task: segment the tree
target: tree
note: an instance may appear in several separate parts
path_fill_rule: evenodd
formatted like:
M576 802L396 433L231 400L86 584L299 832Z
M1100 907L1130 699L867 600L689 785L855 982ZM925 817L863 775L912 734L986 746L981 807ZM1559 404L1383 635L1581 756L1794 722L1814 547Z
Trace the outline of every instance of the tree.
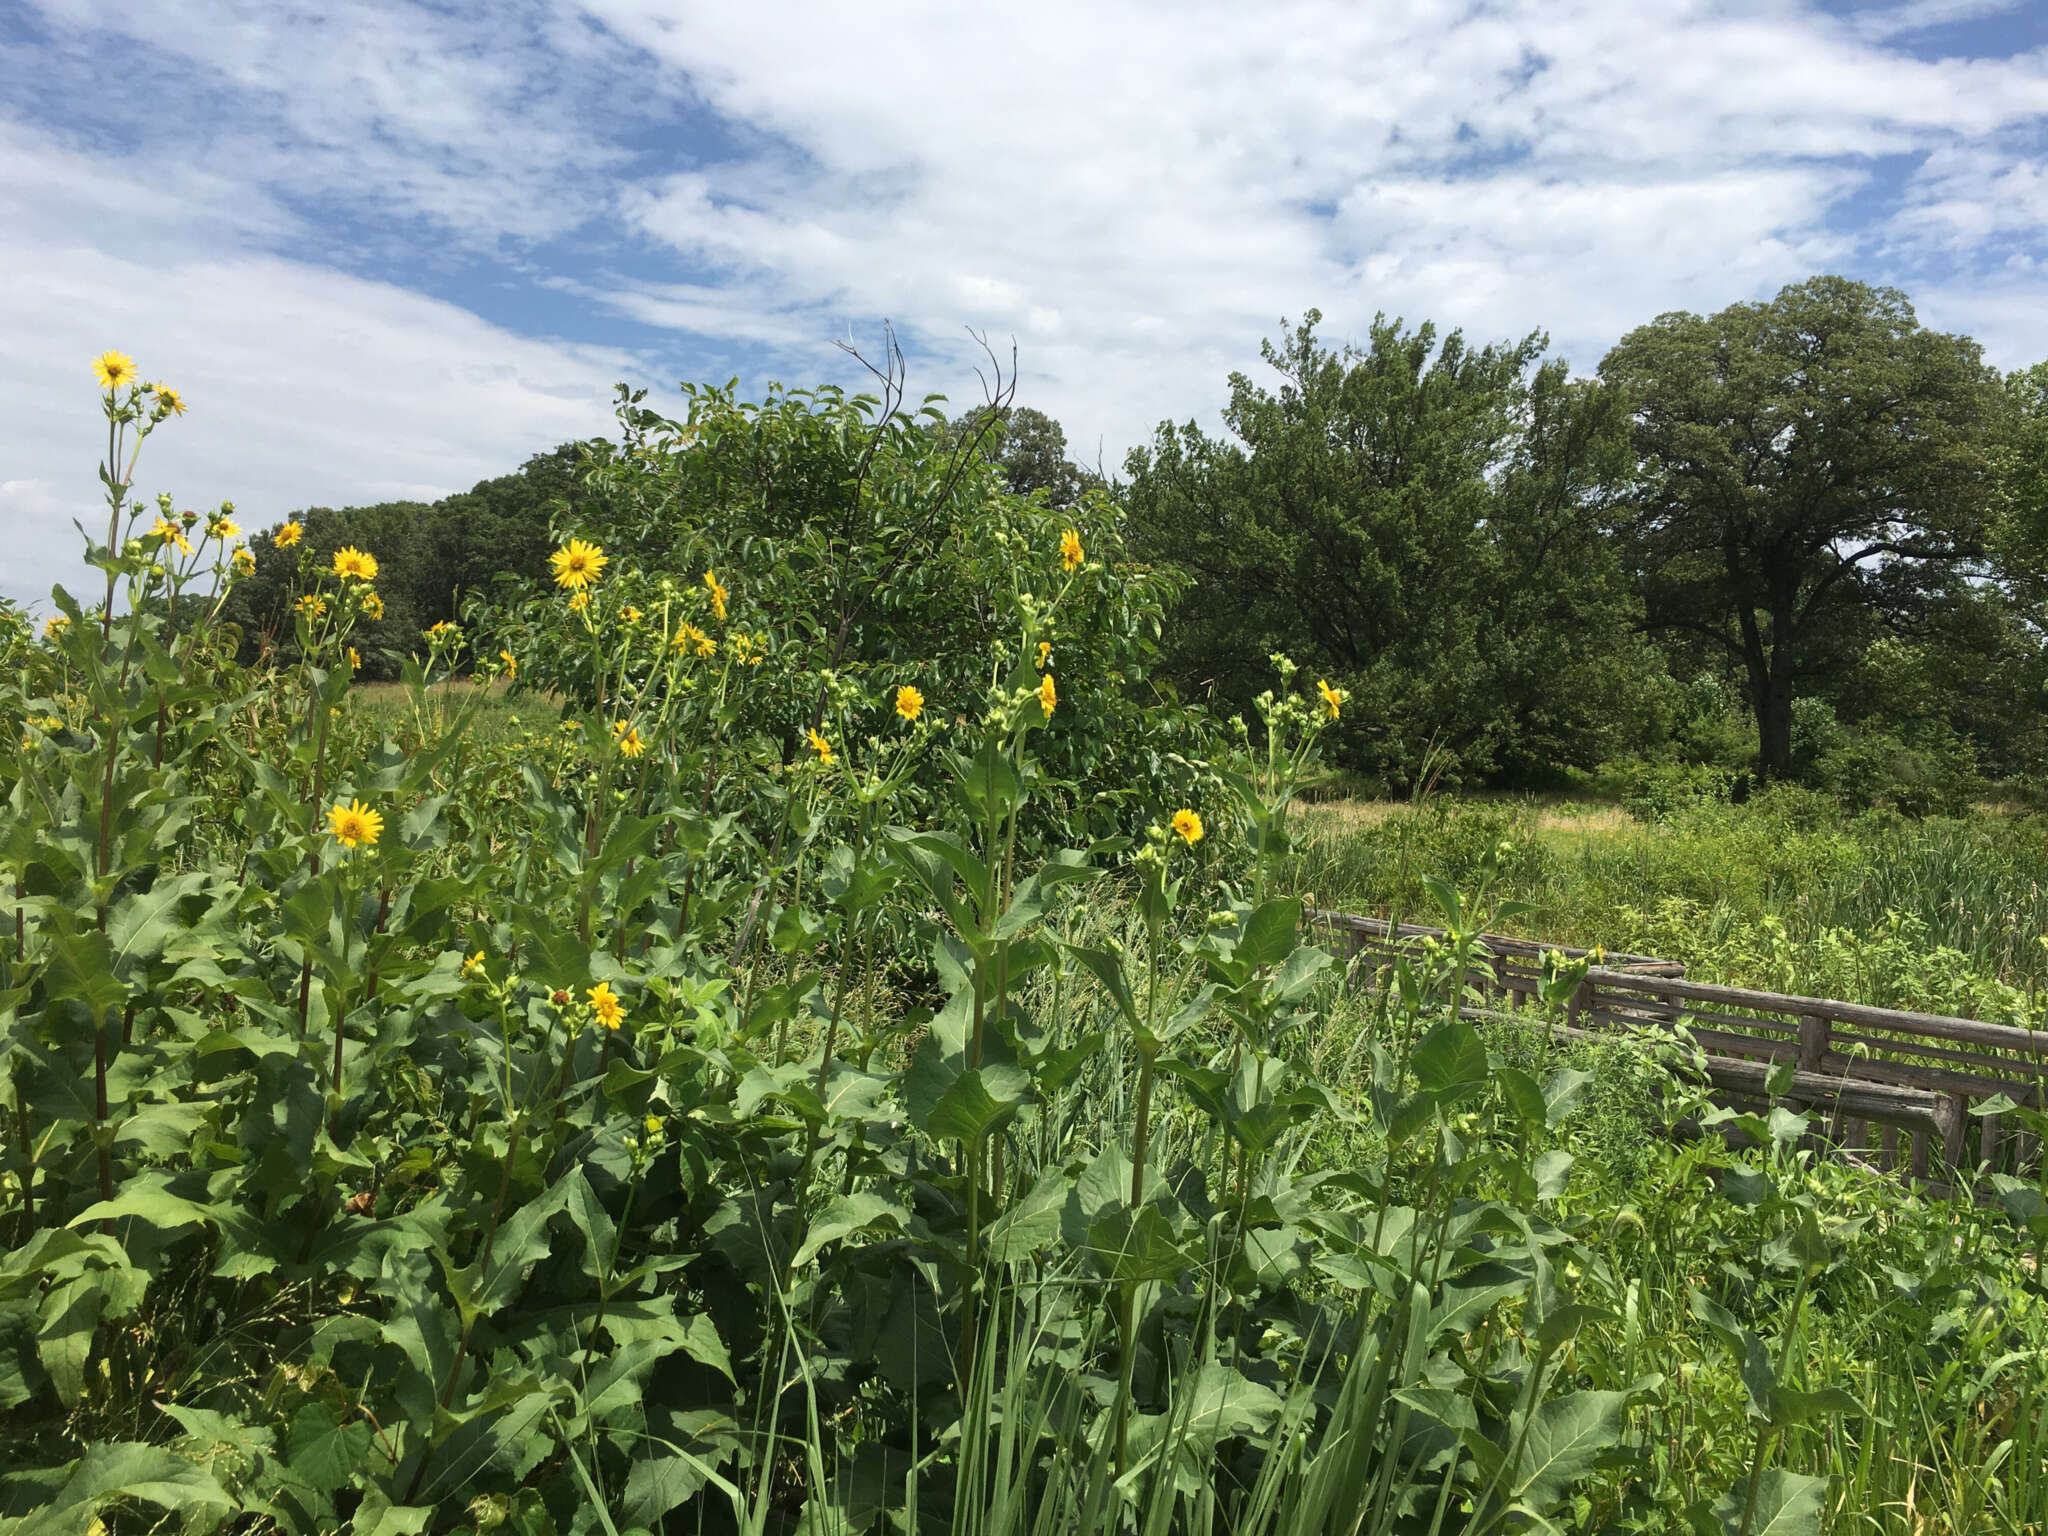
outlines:
M1602 376L1629 392L1641 469L1626 525L1651 631L1691 637L1741 667L1757 727L1759 769L1772 778L1791 774L1793 703L1807 681L1841 669L1880 632L1918 629L1960 596L1984 555L1993 453L2004 412L1999 382L1969 338L1922 329L1903 293L1826 275L1784 289L1769 303L1736 304L1710 317L1671 312L1625 336L1602 363Z
M1129 515L1138 554L1188 570L1194 582L1168 627L1171 662L1182 683L1242 711L1270 681L1269 652L1282 649L1354 694L1334 741L1338 760L1397 782L1413 782L1432 750L1461 774L1538 778L1560 764L1590 765L1620 748L1646 675L1629 590L1599 522L1607 488L1626 478L1626 419L1617 391L1543 360L1544 338L1472 349L1461 337L1376 319L1364 349L1324 347L1315 311L1262 357L1282 378L1277 391L1232 374L1224 440L1163 424L1150 448L1129 456Z
M570 443L532 457L517 472L488 480L434 503L398 502L341 508L313 507L293 514L305 532L300 548L323 561L337 548L351 544L376 554L385 616L360 628L358 643L367 679L386 679L398 675L393 657L418 649L420 630L456 617L462 593L486 590L502 576L530 582L546 573L551 521L566 508L586 505L594 493L577 476L587 445ZM300 553L276 549L272 529L250 539L256 570L230 592L224 615L242 628L244 661L251 661L268 645L287 642L293 630L288 611Z
M1064 508L1076 503L1087 490L1104 488L1103 476L1081 468L1067 458L1067 438L1060 422L1029 406L1004 406L994 412L994 425L986 430L982 451L996 465L1010 492L1025 497L1044 490L1049 507ZM983 431L989 413L984 410L964 413L950 424L949 430L956 438Z

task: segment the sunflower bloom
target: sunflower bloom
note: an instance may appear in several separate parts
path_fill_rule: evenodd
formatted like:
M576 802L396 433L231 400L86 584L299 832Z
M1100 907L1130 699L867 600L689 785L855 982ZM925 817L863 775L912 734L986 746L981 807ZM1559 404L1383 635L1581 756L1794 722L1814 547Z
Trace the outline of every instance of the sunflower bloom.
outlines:
M728 589L717 580L714 572L707 570L703 576L703 584L710 593L714 618L720 622L725 622L727 615Z
M333 837L345 847L353 849L359 846L374 846L381 835L383 820L380 814L358 799L347 804L337 801L327 813L330 831Z
M472 975L483 967L485 957L485 953L482 949L465 958L460 969L465 977Z
M232 571L239 576L246 576L254 572L256 565L255 555L245 546L235 549L231 558Z
M43 630L44 639L56 640L70 623L69 615L55 614L46 620Z
M898 688L894 707L897 714L906 721L915 722L924 710L924 697L919 689L910 685L905 685Z
M518 666L515 656L508 650L501 650L499 656L505 665L507 677L516 678Z
M149 531L149 536L156 537L179 548L182 553L188 555L192 554L192 548L182 529L176 524L161 515Z
M226 542L239 538L242 531L239 525L224 516L216 516L208 520L206 531L208 536Z
M441 620L422 633L431 642L441 642L457 635L458 631L456 626L447 620Z
M608 982L601 982L597 986L587 989L586 995L597 1020L605 1029L615 1031L621 1026L625 1011L622 1001L611 989Z
M361 669L361 658L356 648L350 645L347 649L347 658L351 673Z
M374 621L381 621L386 613L382 597L372 589L361 594L364 615Z
M1062 532L1059 546L1063 569L1068 572L1074 571L1084 562L1085 554L1077 530L1069 528Z
M643 616L641 610L631 605L627 605L621 611L621 618L629 625L638 623Z
M590 596L588 590L576 590L570 597L568 605L570 610L576 612L582 612L589 606Z
M136 376L136 368L131 356L116 350L107 350L93 360L94 373L101 389L113 390L133 381Z
M350 545L335 551L332 567L335 576L369 582L377 577L378 563L374 555Z
M1175 813L1171 821L1171 830L1190 848L1204 837L1204 826L1200 815L1192 809L1183 808Z
M1053 676L1049 671L1042 676L1037 693L1038 702L1046 719L1050 719L1054 712L1057 704L1057 693Z
M310 617L316 618L324 615L328 609L324 599L314 594L306 594L297 599L295 606L297 611Z
M556 585L581 593L600 579L608 558L599 546L580 539L571 539L568 543L552 553L550 559Z
M632 724L623 720L614 723L613 732L618 748L622 755L630 759L642 755L646 749L646 744Z
M820 766L830 766L834 760L834 753L828 740L816 728L808 728L807 733L807 745L816 755Z
M1037 668L1042 672L1048 668L1052 644L1049 640L1042 640L1038 642L1037 653Z
M1327 717L1332 722L1339 718L1344 695L1342 691L1334 688L1325 679L1319 679L1317 685Z
M273 535L273 544L280 549L290 548L298 544L303 537L304 527L300 522L293 520L282 524Z
M153 386L153 392L155 396L158 409L169 415L183 416L187 408L179 392L169 386L160 383Z

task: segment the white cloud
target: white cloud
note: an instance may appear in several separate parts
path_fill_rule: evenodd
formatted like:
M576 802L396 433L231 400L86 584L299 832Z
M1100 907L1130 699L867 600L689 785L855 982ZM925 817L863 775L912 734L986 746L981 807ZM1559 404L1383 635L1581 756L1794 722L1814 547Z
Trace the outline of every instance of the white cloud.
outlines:
M1405 6L1048 0L1028 8L513 0L489 13L370 0L171 0L115 12L90 0L36 0L57 44L6 63L85 72L115 30L149 77L117 127L183 113L184 133L104 142L0 139L0 185L30 209L7 256L28 276L0 304L25 327L3 343L39 399L106 338L64 309L77 273L124 288L131 334L182 360L232 357L216 397L226 404L283 313L297 353L334 375L347 424L292 427L290 452L270 448L286 410L257 389L219 421L286 502L368 495L371 484L455 485L577 430L624 358L496 330L446 304L280 259L329 241L338 209L367 245L323 258L372 273L439 260L450 242L586 309L592 335L628 322L687 336L706 372L845 378L829 338L891 317L913 344L915 383L973 397L971 326L1019 343L1025 397L1114 461L1163 417L1212 419L1230 369L1249 366L1283 318L1320 306L1330 340L1361 335L1377 310L1491 339L1543 328L1584 369L1625 329L1669 308L1712 309L1827 269L1926 291L1928 317L1974 316L2001 361L2038 355L2024 285L2048 236L2048 193L2033 156L2048 117L2048 54L1926 60L1892 45L1942 25L2018 12L2007 0L1913 0L1839 17L1803 0L1418 0ZM452 342L495 363L475 384L435 364ZM33 487L62 483L51 463L5 470Z
M105 514L94 474L105 443L88 360L109 345L131 352L146 375L175 382L190 403L190 415L166 423L146 444L136 487L145 497L169 489L184 506L234 500L244 526L259 527L303 506L439 496L508 470L556 442L606 430L612 382L645 372L638 360L614 351L518 337L455 306L397 288L277 258L233 252L214 258L174 249L177 230L128 221L132 241L103 249L41 224L0 232L0 417L9 425L0 496L0 594L43 600L51 583L83 576L73 517L96 529ZM52 164L18 133L0 179L0 202L26 208L23 187L51 178ZM83 185L75 189L89 204L109 200L126 188Z

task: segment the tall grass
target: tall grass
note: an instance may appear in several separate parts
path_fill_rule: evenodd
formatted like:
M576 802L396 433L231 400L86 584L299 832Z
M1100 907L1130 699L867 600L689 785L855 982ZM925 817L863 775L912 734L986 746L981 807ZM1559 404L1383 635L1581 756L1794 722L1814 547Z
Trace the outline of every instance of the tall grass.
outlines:
M1958 819L1843 818L1809 797L1779 794L1749 805L1701 807L1660 823L1638 823L1599 806L1577 815L1529 802L1440 800L1362 815L1341 806L1317 808L1303 820L1292 876L1324 906L1427 921L1421 877L1429 872L1466 882L1503 843L1499 895L1534 906L1509 925L1530 936L1680 959L1700 978L2003 1020L2040 1022L2036 1000L2048 978L2048 838L2040 821L1981 813Z

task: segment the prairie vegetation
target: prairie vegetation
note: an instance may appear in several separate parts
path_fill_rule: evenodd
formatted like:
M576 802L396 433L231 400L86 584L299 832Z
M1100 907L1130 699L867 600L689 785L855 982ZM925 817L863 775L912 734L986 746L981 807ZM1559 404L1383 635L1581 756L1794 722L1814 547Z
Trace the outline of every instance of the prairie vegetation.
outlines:
M1544 827L1535 812L1443 806L1351 826L1296 799L1360 708L1343 680L1274 655L1236 728L1179 702L1158 673L1184 576L1132 558L1108 492L1077 481L1065 506L1008 489L975 426L903 410L893 365L881 396L693 391L677 421L628 396L536 578L483 594L382 658L403 686L362 689L383 554L292 520L262 540L290 622L259 646L223 615L255 567L233 513L134 501L137 455L185 406L112 353L100 359L109 525L44 629L9 616L0 709L7 917L0 990L0 1533L135 1531L1006 1533L2036 1532L2048 1517L2048 1336L2040 1191L2018 1187L2000 1208L1941 1202L1814 1154L1803 1115L1731 1116L1692 1085L1683 1039L1565 1040L1549 1027L1584 971L1554 962L1532 1013L1479 1026L1458 1012L1479 934L1537 893L1566 931L1641 903L1639 946L1668 949L1700 924L1660 900L1777 918L1801 970L1857 899L1851 863L1895 858L1901 913L1936 925L1913 871L1946 856L2005 901L2021 859L1993 834L1817 825L1786 853L1796 807L1708 813L1672 833ZM1358 988L1303 934L1304 891L1328 905L1375 895L1448 926L1448 944ZM1976 985L2027 992L2033 963L1972 903L1939 929ZM1798 858L1834 904L1795 928Z

